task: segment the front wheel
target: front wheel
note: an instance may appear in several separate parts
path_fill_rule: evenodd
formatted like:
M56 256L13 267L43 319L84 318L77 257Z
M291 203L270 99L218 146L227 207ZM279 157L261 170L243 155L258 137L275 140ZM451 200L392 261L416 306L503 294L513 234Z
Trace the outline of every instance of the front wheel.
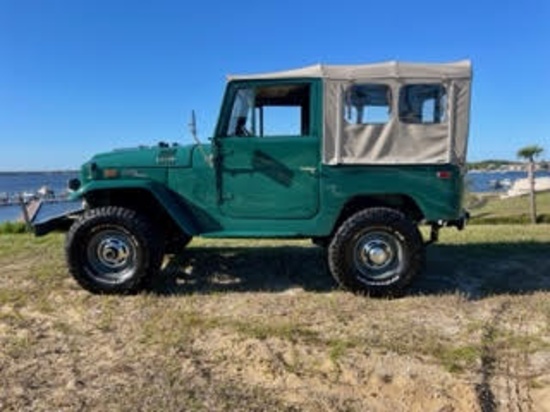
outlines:
M353 215L342 224L335 234L328 248L328 260L330 271L338 283L345 288L360 293L364 293L376 296L394 296L400 294L403 290L422 269L424 261L424 247L422 239L417 227L399 211L387 208L373 208L363 210Z
M134 293L140 290L146 281L158 271L162 260L162 250L157 232L145 217L132 210L119 207L110 206L93 209L87 212L71 227L66 240L66 257L70 273L81 286L91 292L108 294L121 293Z

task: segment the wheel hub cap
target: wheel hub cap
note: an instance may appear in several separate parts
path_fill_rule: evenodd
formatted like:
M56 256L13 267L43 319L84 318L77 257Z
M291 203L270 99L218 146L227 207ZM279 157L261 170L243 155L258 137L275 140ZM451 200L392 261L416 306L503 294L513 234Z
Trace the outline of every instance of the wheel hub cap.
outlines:
M403 247L400 241L393 233L382 230L371 230L366 232L356 240L353 252L353 258L355 267L359 273L358 280L367 284L375 283L380 284L384 282L390 282L400 273L403 268Z
M393 253L391 247L384 242L379 240L375 240L365 244L361 253L361 258L364 264L369 267L376 268L380 268L386 265L391 261L393 257Z
M114 269L123 267L127 265L130 254L130 247L124 240L112 237L104 239L98 244L97 253L99 259L102 264L110 268Z

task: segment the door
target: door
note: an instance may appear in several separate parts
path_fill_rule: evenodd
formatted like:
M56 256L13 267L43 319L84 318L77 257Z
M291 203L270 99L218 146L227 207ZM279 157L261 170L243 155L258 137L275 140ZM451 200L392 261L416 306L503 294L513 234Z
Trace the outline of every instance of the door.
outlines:
M233 84L228 93L229 107L221 135L217 137L219 152L219 186L221 212L226 216L248 219L307 219L317 214L319 203L319 174L320 142L317 123L320 116L313 104L317 100L317 84L311 81L299 82L243 83Z

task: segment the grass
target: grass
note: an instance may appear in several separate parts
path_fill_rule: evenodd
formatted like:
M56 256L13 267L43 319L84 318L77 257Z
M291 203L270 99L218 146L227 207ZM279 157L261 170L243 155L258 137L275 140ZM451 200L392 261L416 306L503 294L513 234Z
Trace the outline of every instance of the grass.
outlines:
M27 232L27 226L22 222L6 222L4 223L0 223L0 234L19 234Z
M481 355L479 346L475 345L465 345L467 346L451 347L442 347L435 353L444 368L453 373L465 372L463 370L474 369Z
M471 223L476 224L502 224L500 223L517 224L530 223L530 201L528 195L502 199L497 195L481 195L471 194L469 202L470 204L469 208L472 215ZM537 193L536 199L537 209L537 218L539 223L550 223L550 192L545 192Z
M474 411L496 404L519 410L540 410L550 393L550 227L546 225L478 225L459 232L453 229L441 231L441 242L429 248L427 270L415 281L406 297L394 300L370 299L339 290L328 274L322 250L305 241L241 240L216 241L196 239L180 254L167 260L164 268L148 291L136 296L94 296L80 289L67 273L63 256L63 236L56 234L37 239L27 234L0 234L0 381L0 410L114 410L215 411L286 410L290 411L437 410Z

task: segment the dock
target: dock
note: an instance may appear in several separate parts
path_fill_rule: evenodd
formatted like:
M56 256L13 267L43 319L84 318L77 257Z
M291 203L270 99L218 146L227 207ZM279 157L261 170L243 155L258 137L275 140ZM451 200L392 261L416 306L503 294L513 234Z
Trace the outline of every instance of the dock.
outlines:
M64 204L71 204L68 191L64 191L58 194L46 186L42 186L38 191L0 192L0 221L24 222L30 229L36 221L45 218L43 217L62 213L66 209Z
M24 221L28 224L32 224L32 223L40 210L41 206L42 208L43 200L38 199L40 200L33 200L28 203L24 207L26 210L26 212L24 211L22 216Z

